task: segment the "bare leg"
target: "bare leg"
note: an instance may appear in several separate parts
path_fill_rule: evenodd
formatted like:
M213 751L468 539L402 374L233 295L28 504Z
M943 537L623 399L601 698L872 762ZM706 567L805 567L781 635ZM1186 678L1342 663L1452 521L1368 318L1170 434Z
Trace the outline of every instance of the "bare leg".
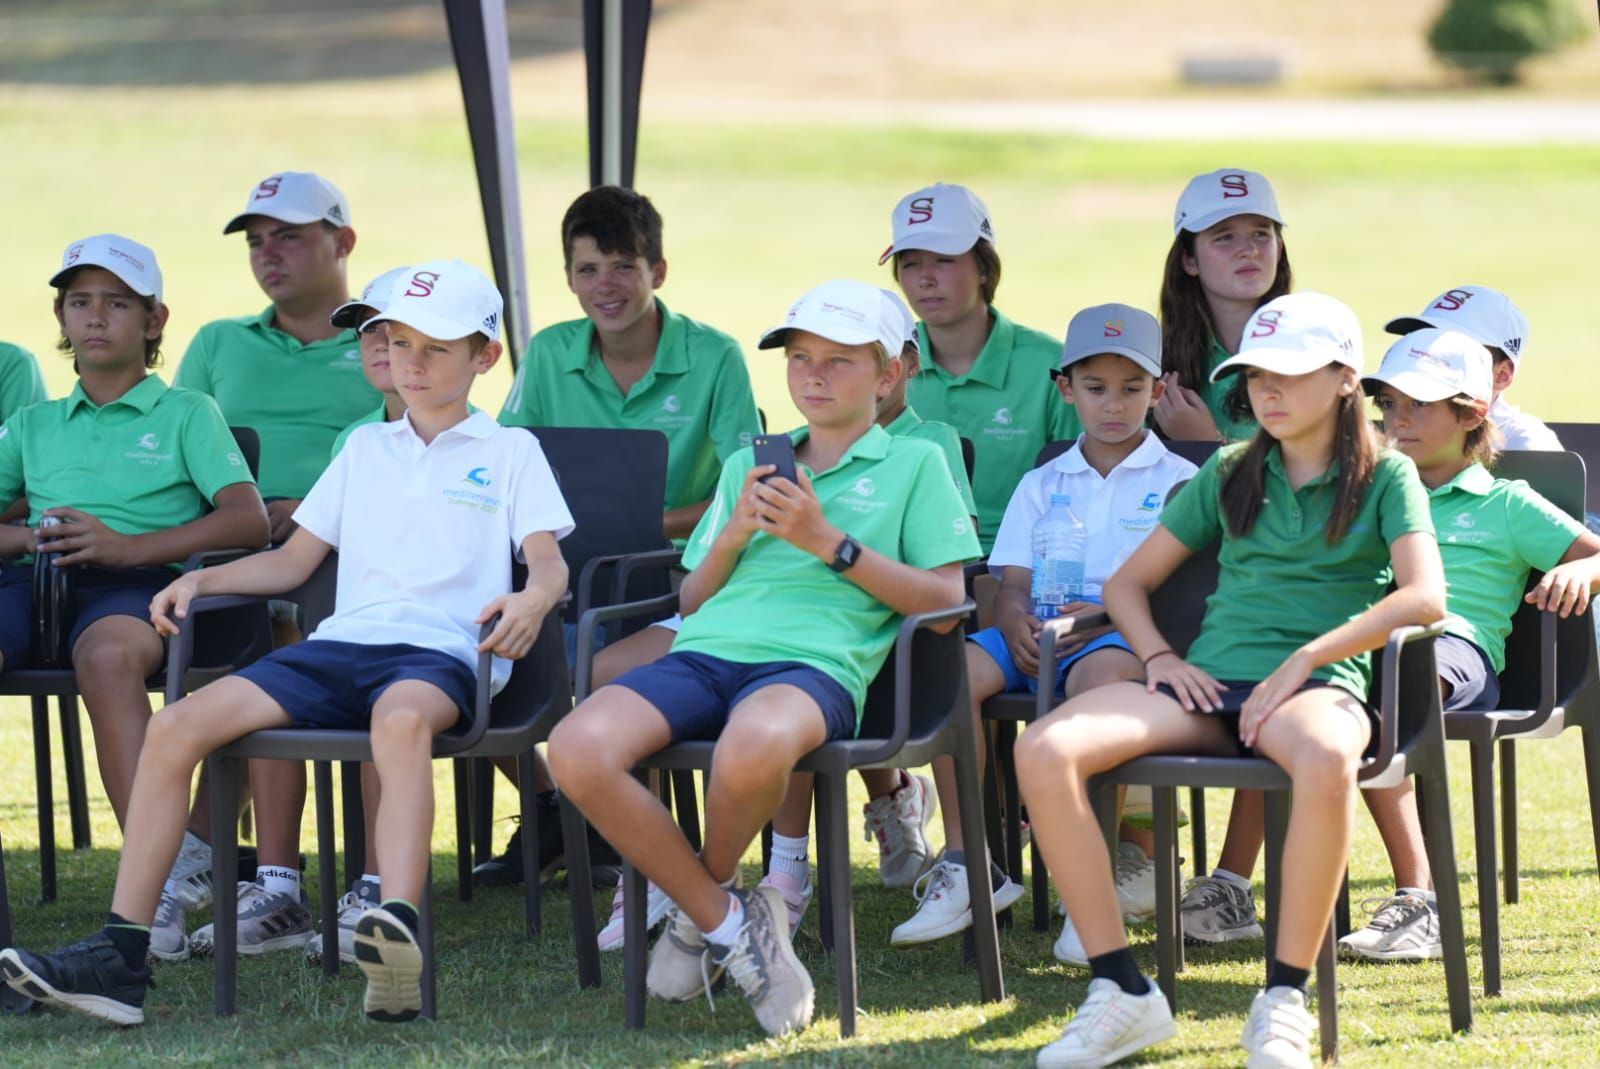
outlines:
M966 642L965 649L972 714L977 739L985 738L981 716L982 703L1005 690L1005 677L1000 667L986 651L975 643ZM964 850L964 843L960 820L954 761L950 756L940 756L931 761L944 830L946 850ZM986 762L986 748L980 744L976 755L979 776L983 774Z
M1264 793L1256 790L1239 790L1234 793L1224 844L1216 866L1248 880L1253 872L1265 838Z
M809 835L814 783L814 775L810 773L793 773L789 779L789 784L778 810L772 819L774 834L797 838ZM888 770L890 775L895 776L898 782L898 773L894 770Z
M669 653L677 632L661 627L650 626L605 647L596 654L593 667L592 689L596 690L613 682L622 675L636 667L652 663Z
M1069 699L1097 688L1117 682L1144 680L1143 665L1131 651L1115 647L1107 647L1088 654L1070 667L1065 683L1065 694ZM1124 822L1119 827L1119 840L1138 845L1147 857L1154 857L1155 843L1153 830L1136 828ZM1125 788L1118 788L1118 812L1122 811Z
M164 647L149 621L125 615L103 617L86 628L74 646L72 656L78 687L90 717L100 775L120 828L125 828L132 784L152 712L145 681L161 662Z
M418 680L404 680L385 689L374 706L371 723L371 742L375 767L383 788L376 824L376 853L383 876L383 897L398 898L414 905L420 904L428 870L434 811L432 748L435 736L450 727L461 715L456 703L436 685Z
M259 864L298 870L300 843L300 824L307 793L305 762L257 759L248 762L252 796L254 805Z
M899 769L872 769L858 771L867 792L870 801L889 795L902 785L904 772Z
M363 810L363 820L366 848L364 862L364 874L377 875L381 874L377 848L377 818L382 795L381 780L376 766L368 761L360 764L361 787Z
M1397 887L1432 890L1433 882L1421 828L1413 781L1408 777L1398 787L1368 790L1361 792L1378 829L1394 872Z

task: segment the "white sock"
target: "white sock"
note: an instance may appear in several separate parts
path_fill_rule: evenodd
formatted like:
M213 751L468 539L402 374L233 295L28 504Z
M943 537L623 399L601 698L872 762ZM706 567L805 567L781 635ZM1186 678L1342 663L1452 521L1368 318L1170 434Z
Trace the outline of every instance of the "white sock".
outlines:
M708 943L718 946L728 946L733 943L744 923L745 915L743 906L736 896L729 894L728 898L729 906L725 918L711 931L702 932Z
M795 880L800 886L804 886L809 877L809 834L791 837L773 833L769 874L782 873Z
M261 884L268 893L282 893L288 895L297 901L300 893L300 872L295 868L265 865L257 865L257 882Z
M1221 880L1249 892L1252 888L1251 880L1223 868L1219 867L1213 870L1212 874L1213 878Z

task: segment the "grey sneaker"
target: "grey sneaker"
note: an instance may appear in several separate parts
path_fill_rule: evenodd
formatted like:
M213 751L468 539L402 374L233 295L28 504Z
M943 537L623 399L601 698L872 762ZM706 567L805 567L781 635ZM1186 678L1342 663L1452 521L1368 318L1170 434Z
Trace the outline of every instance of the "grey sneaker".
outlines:
M354 950L354 937L358 921L365 912L381 904L379 884L365 880L358 880L354 887L340 898L337 910L337 933L339 958L342 962L354 964L358 963ZM305 956L310 963L321 963L323 943L321 935L314 935L305 943Z
M869 841L876 838L879 848L879 873L885 887L910 887L932 865L934 853L924 833L937 810L937 796L932 782L926 776L916 775L890 794L869 801L864 807L864 837Z
M1379 961L1423 961L1442 957L1442 944L1436 907L1420 897L1410 894L1397 894L1391 897L1368 898L1362 905L1372 917L1366 926L1345 936L1337 942L1341 956Z
M780 892L772 886L760 886L753 893L736 892L745 909L745 922L731 946L713 948L703 960L704 982L709 994L712 969L725 970L746 997L765 1032L775 1036L804 1029L810 1022L814 1011L814 990L811 978L794 953L788 927L786 907Z
M180 962L190 958L190 947L185 928L185 911L178 898L163 892L150 932L148 955L150 959L168 962Z
M254 956L278 950L301 950L313 933L312 921L303 891L298 901L284 893L268 893L261 884L241 881L238 885L237 918L237 951L240 955ZM214 950L214 924L208 924L189 936L191 953L208 954Z
M1220 943L1245 939L1264 938L1263 928L1258 924L1253 890L1241 889L1229 881L1210 876L1203 876L1187 880L1181 905L1181 922L1183 934L1186 939L1208 943Z
M668 912L665 930L652 949L646 977L647 992L667 1002L684 1002L694 999L721 974L721 967L714 968L706 979L701 960L707 955L708 945L695 923L674 904Z
M1248 1054L1247 1069L1313 1069L1314 1064L1310 1053L1310 1038L1315 1023L1307 1010L1304 994L1298 988L1274 987L1258 993L1253 1001L1240 1041Z
M209 845L201 841L191 833L186 832L180 850L168 877L176 887L178 902L187 913L203 909L211 904L213 891L212 878L212 853Z

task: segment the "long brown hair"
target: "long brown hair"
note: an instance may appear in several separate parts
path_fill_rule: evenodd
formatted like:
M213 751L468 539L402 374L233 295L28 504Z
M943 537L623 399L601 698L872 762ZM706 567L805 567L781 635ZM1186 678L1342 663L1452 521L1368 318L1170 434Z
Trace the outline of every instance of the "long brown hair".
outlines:
M1480 423L1466 432L1462 453L1470 461L1478 463L1487 468L1491 468L1502 447L1503 437L1493 418L1485 412ZM1475 401L1464 393L1450 399L1456 418L1463 422L1471 416L1478 414L1480 402Z
M1334 491L1335 501L1325 529L1326 542L1331 546L1341 541L1360 510L1375 473L1379 446L1377 437L1366 414L1364 394L1359 388L1342 397L1337 410L1333 458L1339 469ZM1252 531L1265 499L1264 474L1267 457L1278 442L1262 428L1224 474L1220 495L1222 511L1232 537L1242 537Z
M1217 332L1199 278L1184 270L1184 256L1194 257L1196 235L1184 229L1175 238L1165 261L1159 304L1162 339L1163 371L1177 373L1180 386L1200 392L1205 389L1210 369L1208 365L1209 347ZM1272 285L1259 301L1257 307L1289 292L1292 287L1292 271L1280 224L1272 223L1278 238L1278 265ZM1248 415L1248 402L1237 383L1233 392L1244 407L1243 415Z

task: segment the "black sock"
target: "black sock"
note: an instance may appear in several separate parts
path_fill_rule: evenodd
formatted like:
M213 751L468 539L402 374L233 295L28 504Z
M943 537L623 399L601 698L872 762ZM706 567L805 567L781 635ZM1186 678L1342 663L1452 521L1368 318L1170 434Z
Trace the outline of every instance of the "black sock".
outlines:
M382 907L397 919L415 936L418 930L419 916L416 907L403 899L388 899L382 903Z
M1266 988L1283 986L1297 989L1305 993L1309 975L1309 969L1291 967L1275 957L1270 963L1267 975Z
M105 924L106 935L121 954L129 970L138 970L144 966L150 942L150 931L148 926L138 925L113 912L108 912Z
M1126 947L1117 950L1089 958L1092 979L1108 979L1116 982L1123 992L1132 995L1146 995L1150 989L1149 981L1143 976L1130 949Z

